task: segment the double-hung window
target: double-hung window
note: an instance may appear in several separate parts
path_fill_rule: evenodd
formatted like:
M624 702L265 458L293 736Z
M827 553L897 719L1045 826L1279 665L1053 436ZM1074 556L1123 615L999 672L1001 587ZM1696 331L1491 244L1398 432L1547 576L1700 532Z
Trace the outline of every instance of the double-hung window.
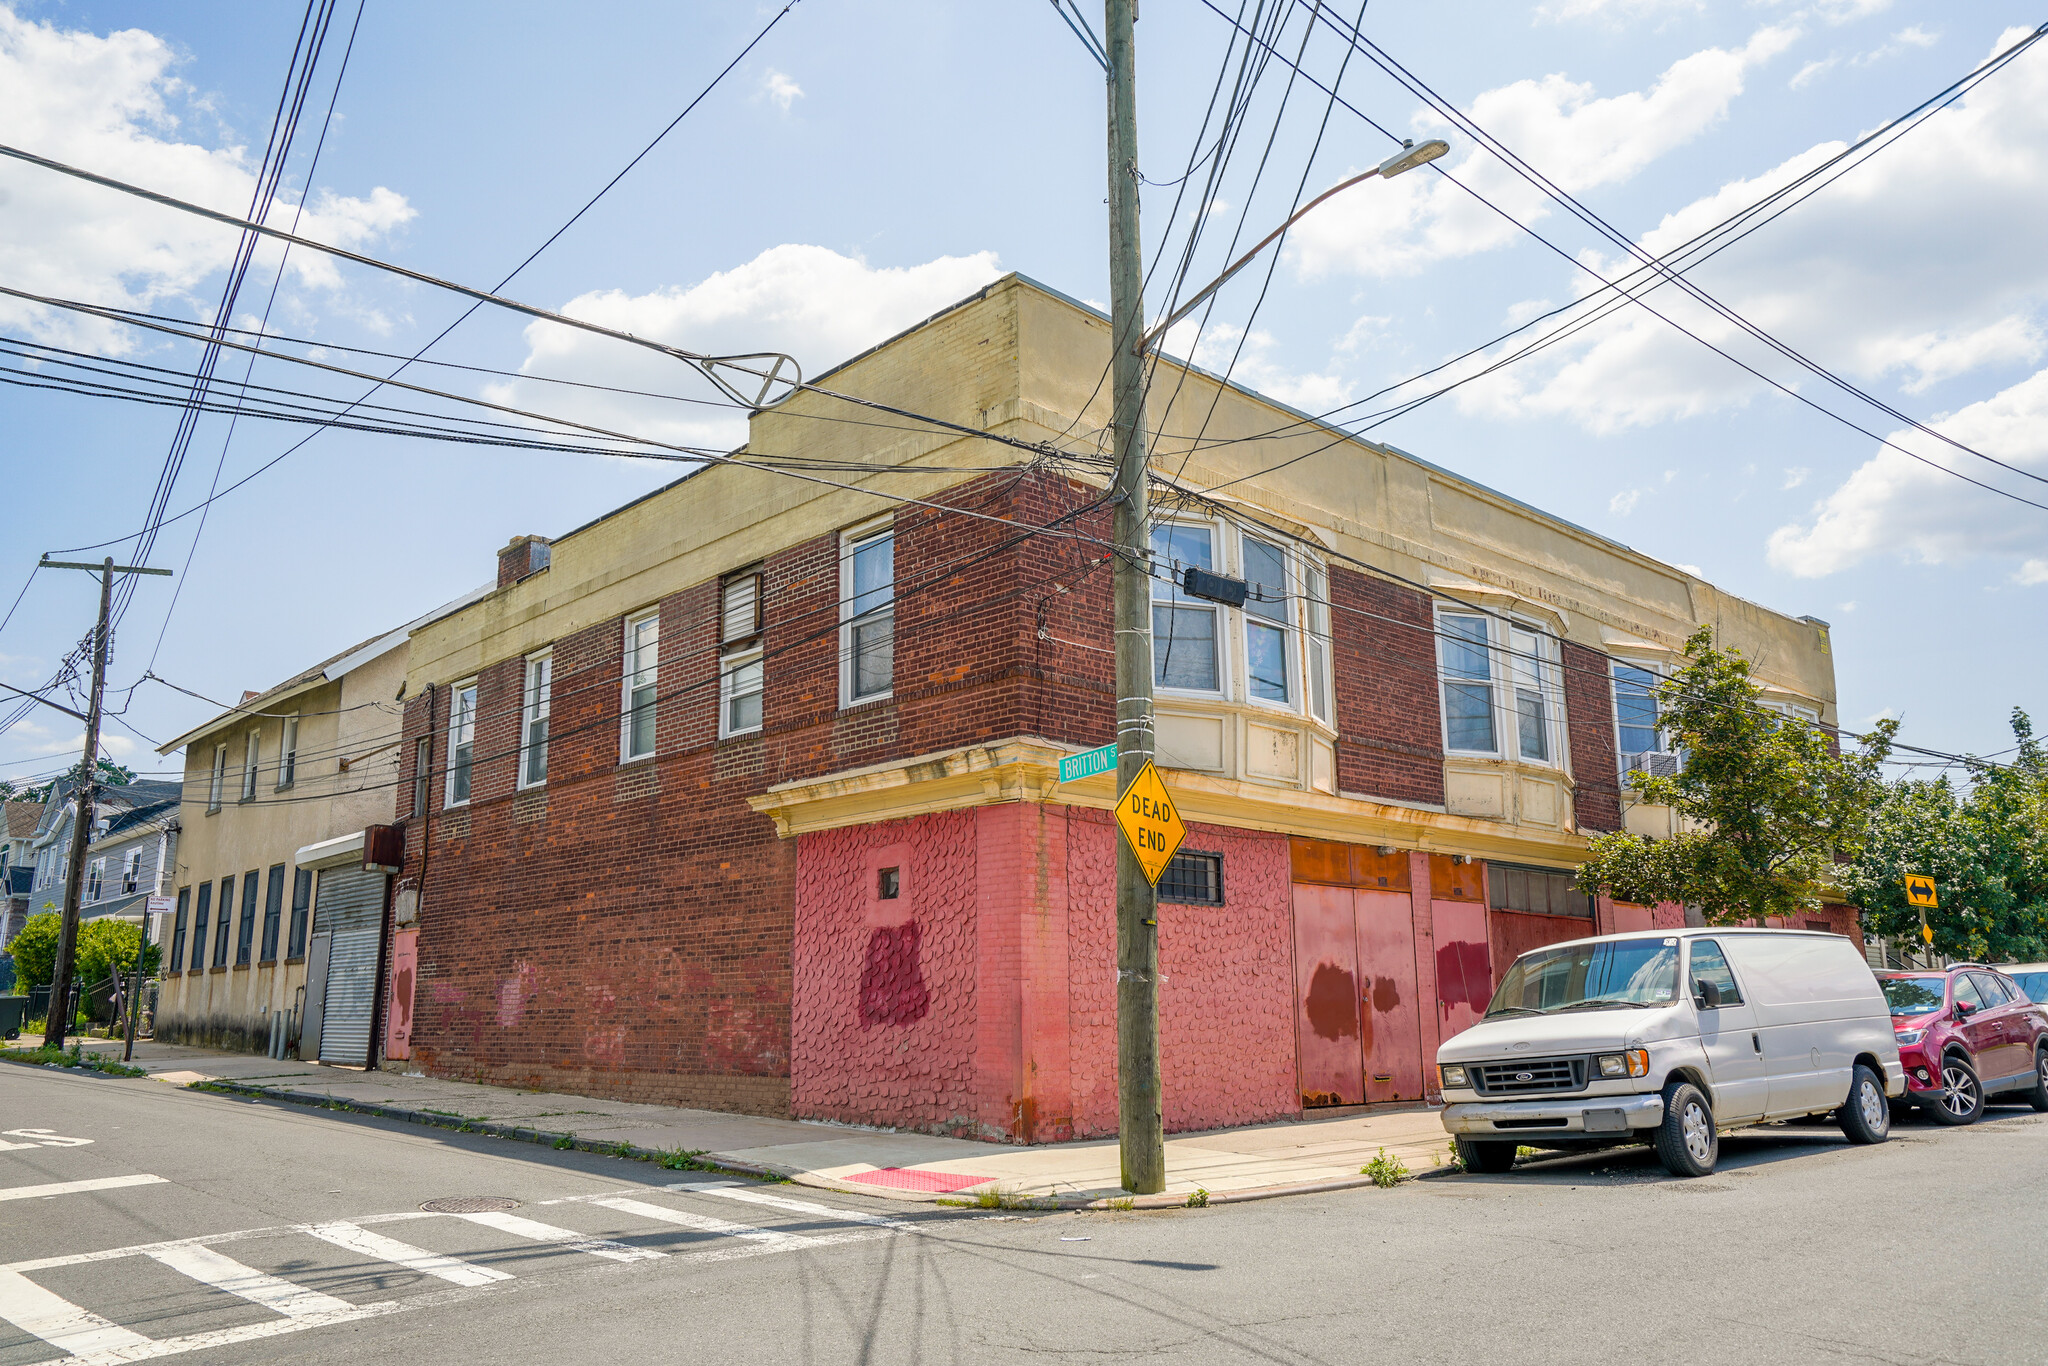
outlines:
M177 889L176 908L169 954L164 966L166 971L175 972L182 969L187 938L187 925L191 896L190 886Z
M893 688L894 550L893 528L886 526L848 534L842 540L842 632L841 649L842 705L849 706L890 696Z
M757 570L729 577L721 586L720 612L720 735L725 738L762 729L765 673L761 634L762 626L761 574Z
M625 620L624 631L621 761L629 761L653 755L656 742L656 707L659 655L659 611L649 611Z
M225 968L228 964L230 937L233 928L235 879L231 876L221 880L219 886L219 902L215 919L215 928L212 967Z
M189 971L200 971L206 966L207 941L210 918L210 909L214 889L211 881L198 885L190 954L186 964Z
M428 807L432 743L429 737L420 737L415 744L415 771L412 813L415 818L425 819Z
M1444 613L1438 616L1440 666L1447 751L1469 753L1498 754L1490 628L1495 624L1485 616Z
M104 857L90 861L88 868L83 900L87 902L95 902L102 898L106 861Z
M548 748L552 661L551 654L542 654L526 659L522 709L521 750L519 784L522 788L540 785L546 781L548 768Z
M134 894L139 888L141 868L143 855L140 848L129 851L124 858L122 894Z
M288 957L295 958L303 956L306 950L313 880L313 870L297 867L293 872L293 885L288 947Z
M448 740L449 758L444 806L465 805L471 799L477 695L477 682L473 679L455 685L451 690Z
M265 880L264 905L260 942L259 961L267 963L276 961L282 925L283 901L287 865L280 863L269 867Z
M250 964L255 941L258 909L259 875L255 869L243 874L241 911L237 931L235 966L246 966Z
M1660 679L1655 672L1648 668L1616 662L1612 668L1618 748L1625 768L1632 756L1661 750L1658 689Z
M1286 705L1295 704L1297 688L1291 644L1294 634L1290 629L1296 596L1289 591L1287 553L1278 546L1247 536L1242 539L1243 569L1248 588L1244 611L1247 688L1252 699Z
M211 771L207 809L209 813L217 812L222 805L227 757L227 745L223 743L215 746Z
M1152 577L1152 620L1155 687L1214 693L1222 692L1220 605L1187 595L1182 587L1185 569L1217 572L1217 529L1213 525L1164 523L1152 528L1150 542L1155 564Z
M252 730L245 736L245 754L240 796L241 801L252 801L256 797L260 752L260 731Z
M1509 646L1507 669L1512 687L1518 752L1521 759L1542 763L1554 762L1552 693L1555 687L1549 652L1549 637L1511 624L1506 630Z
M1332 724L1331 695L1331 650L1332 640L1327 569L1311 561L1305 561L1303 567L1306 655L1308 663L1308 702L1313 716L1327 724Z
M295 783L300 715L293 713L284 717L282 721L277 783L279 790L290 787Z

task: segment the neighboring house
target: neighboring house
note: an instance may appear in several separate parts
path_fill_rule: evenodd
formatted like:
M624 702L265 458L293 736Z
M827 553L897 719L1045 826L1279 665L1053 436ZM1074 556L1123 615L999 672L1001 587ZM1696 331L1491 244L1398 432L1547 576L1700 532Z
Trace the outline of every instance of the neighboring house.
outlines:
M165 865L174 836L180 784L168 781L145 780L125 785L100 785L96 790L93 821L80 897L81 921L112 915L140 925L144 919L144 901L158 882L158 870ZM53 782L31 842L34 872L28 910L30 914L62 913L77 810L74 783L68 778ZM131 877L137 890L128 890Z
M173 901L155 1029L157 1039L256 1052L268 1048L278 1011L300 1029L299 1056L361 1065L366 1058L386 898L387 872L366 863L365 846L392 818L408 631L416 622L361 643L229 709L160 747L160 754L185 749L178 868L164 884Z
M0 947L12 939L25 921L35 873L34 836L43 811L42 804L29 801L6 801L0 815Z
M808 391L753 415L745 449L552 542L518 537L500 555L497 589L411 633L396 813L407 829L385 1053L438 1076L1031 1142L1116 1131L1115 774L1061 783L1057 760L1115 739L1106 450L1108 322L1094 310L1012 275L830 373L824 386L947 421L943 429ZM1152 387L1157 473L1215 497L1155 494L1153 613L1158 759L1190 833L1160 886L1161 1013L1166 1126L1184 1130L1297 1116L1310 1107L1426 1098L1437 1042L1477 1018L1507 962L1528 947L1599 932L1684 923L1683 907L1630 907L1573 889L1589 835L1623 827L1669 833L1672 813L1623 801L1623 772L1672 763L1649 690L1700 622L1749 656L1775 703L1833 724L1836 698L1826 624L1779 614L1398 450L1358 439L1245 389L1166 362ZM1854 913L1835 907L1811 920L1853 934ZM763 467L781 460L824 473L805 483ZM1035 444L1044 456L977 437L984 430ZM1233 585L1187 585L1189 568L1236 581Z

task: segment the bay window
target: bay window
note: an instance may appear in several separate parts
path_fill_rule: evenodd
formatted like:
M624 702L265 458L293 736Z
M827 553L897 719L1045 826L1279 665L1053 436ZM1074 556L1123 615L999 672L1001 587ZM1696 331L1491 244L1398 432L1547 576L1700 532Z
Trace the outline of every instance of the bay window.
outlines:
M1482 614L1445 610L1438 613L1440 683L1446 752L1490 756L1549 766L1561 766L1562 704L1556 637L1532 625Z
M1287 556L1280 547L1246 536L1242 542L1244 576L1249 586L1245 610L1246 664L1248 695L1257 700L1286 704L1295 702L1289 626L1295 601L1288 590Z
M1497 754L1493 679L1488 617L1445 614L1438 617L1446 750L1454 752Z
M1150 544L1156 561L1152 582L1152 615L1155 686L1203 692L1221 692L1219 605L1187 596L1182 587L1183 571L1190 567L1212 572L1218 570L1215 548L1217 529L1209 525L1166 524L1153 527Z

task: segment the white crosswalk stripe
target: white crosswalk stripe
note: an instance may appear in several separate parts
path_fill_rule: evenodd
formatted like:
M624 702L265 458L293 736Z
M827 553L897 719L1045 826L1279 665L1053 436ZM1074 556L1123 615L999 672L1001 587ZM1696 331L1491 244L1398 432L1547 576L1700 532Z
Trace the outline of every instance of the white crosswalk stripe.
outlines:
M195 1280L270 1309L286 1317L295 1319L348 1311L354 1307L346 1301L305 1288L247 1266L205 1246L187 1245L156 1250L148 1254L152 1259Z
M67 1182L4 1188L0 1188L0 1201L46 1198L59 1195L107 1190L143 1185L168 1184L165 1178L145 1173L118 1177L98 1178Z
M114 1366L228 1346L404 1310L410 1304L397 1299L359 1305L257 1268L266 1258L238 1251L241 1261L217 1249L230 1243L269 1251L281 1262L290 1254L276 1250L276 1240L307 1236L372 1262L399 1267L468 1290L514 1279L509 1273L395 1238L368 1226L418 1225L424 1231L456 1220L559 1251L584 1253L622 1264L670 1258L670 1265L707 1263L765 1254L816 1250L913 1228L907 1221L786 1197L739 1183L680 1183L664 1187L641 1186L543 1202L599 1208L638 1221L714 1236L665 1252L504 1212L449 1214L411 1210L302 1224L239 1230L128 1247L41 1257L0 1265L0 1341L10 1325L65 1354L34 1366ZM189 1312L204 1312L210 1291L234 1296L272 1311L274 1319L153 1339L29 1279L32 1272L95 1266L135 1257L153 1261L205 1288ZM701 1195L788 1215L800 1215L841 1228L800 1233L717 1217L645 1198ZM112 1178L118 1185L155 1181L145 1178Z
M595 1238L505 1212L486 1211L459 1214L451 1216L539 1242L554 1244L613 1260L625 1262L659 1258L666 1255L653 1249L632 1247L609 1239Z
M335 1221L303 1227L303 1231L314 1237L370 1258L395 1264L463 1286L477 1286L513 1278L509 1273L473 1264L454 1257L433 1253L346 1221Z

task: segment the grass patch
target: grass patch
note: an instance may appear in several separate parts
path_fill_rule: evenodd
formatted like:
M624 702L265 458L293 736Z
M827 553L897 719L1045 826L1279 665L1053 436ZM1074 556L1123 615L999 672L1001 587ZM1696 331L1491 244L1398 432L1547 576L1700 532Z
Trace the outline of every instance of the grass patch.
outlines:
M1383 1147L1378 1149L1376 1157L1361 1168L1361 1173L1371 1178L1375 1186L1382 1189L1391 1188L1409 1176L1409 1171L1399 1158L1388 1154Z
M1191 1208L1207 1208L1210 1202L1210 1193L1204 1188L1198 1187L1195 1191L1191 1192L1187 1198L1186 1205Z
M46 1047L10 1050L9 1055L12 1059L33 1064L97 1072L106 1075L120 1077L142 1077L147 1075L145 1070L126 1065L96 1052L87 1053L77 1043L68 1051Z
M575 1146L575 1141L572 1135L564 1134L556 1138L552 1145L555 1150L572 1150Z
M1122 1197L1108 1200L1108 1209L1129 1212L1135 1208L1133 1197Z

